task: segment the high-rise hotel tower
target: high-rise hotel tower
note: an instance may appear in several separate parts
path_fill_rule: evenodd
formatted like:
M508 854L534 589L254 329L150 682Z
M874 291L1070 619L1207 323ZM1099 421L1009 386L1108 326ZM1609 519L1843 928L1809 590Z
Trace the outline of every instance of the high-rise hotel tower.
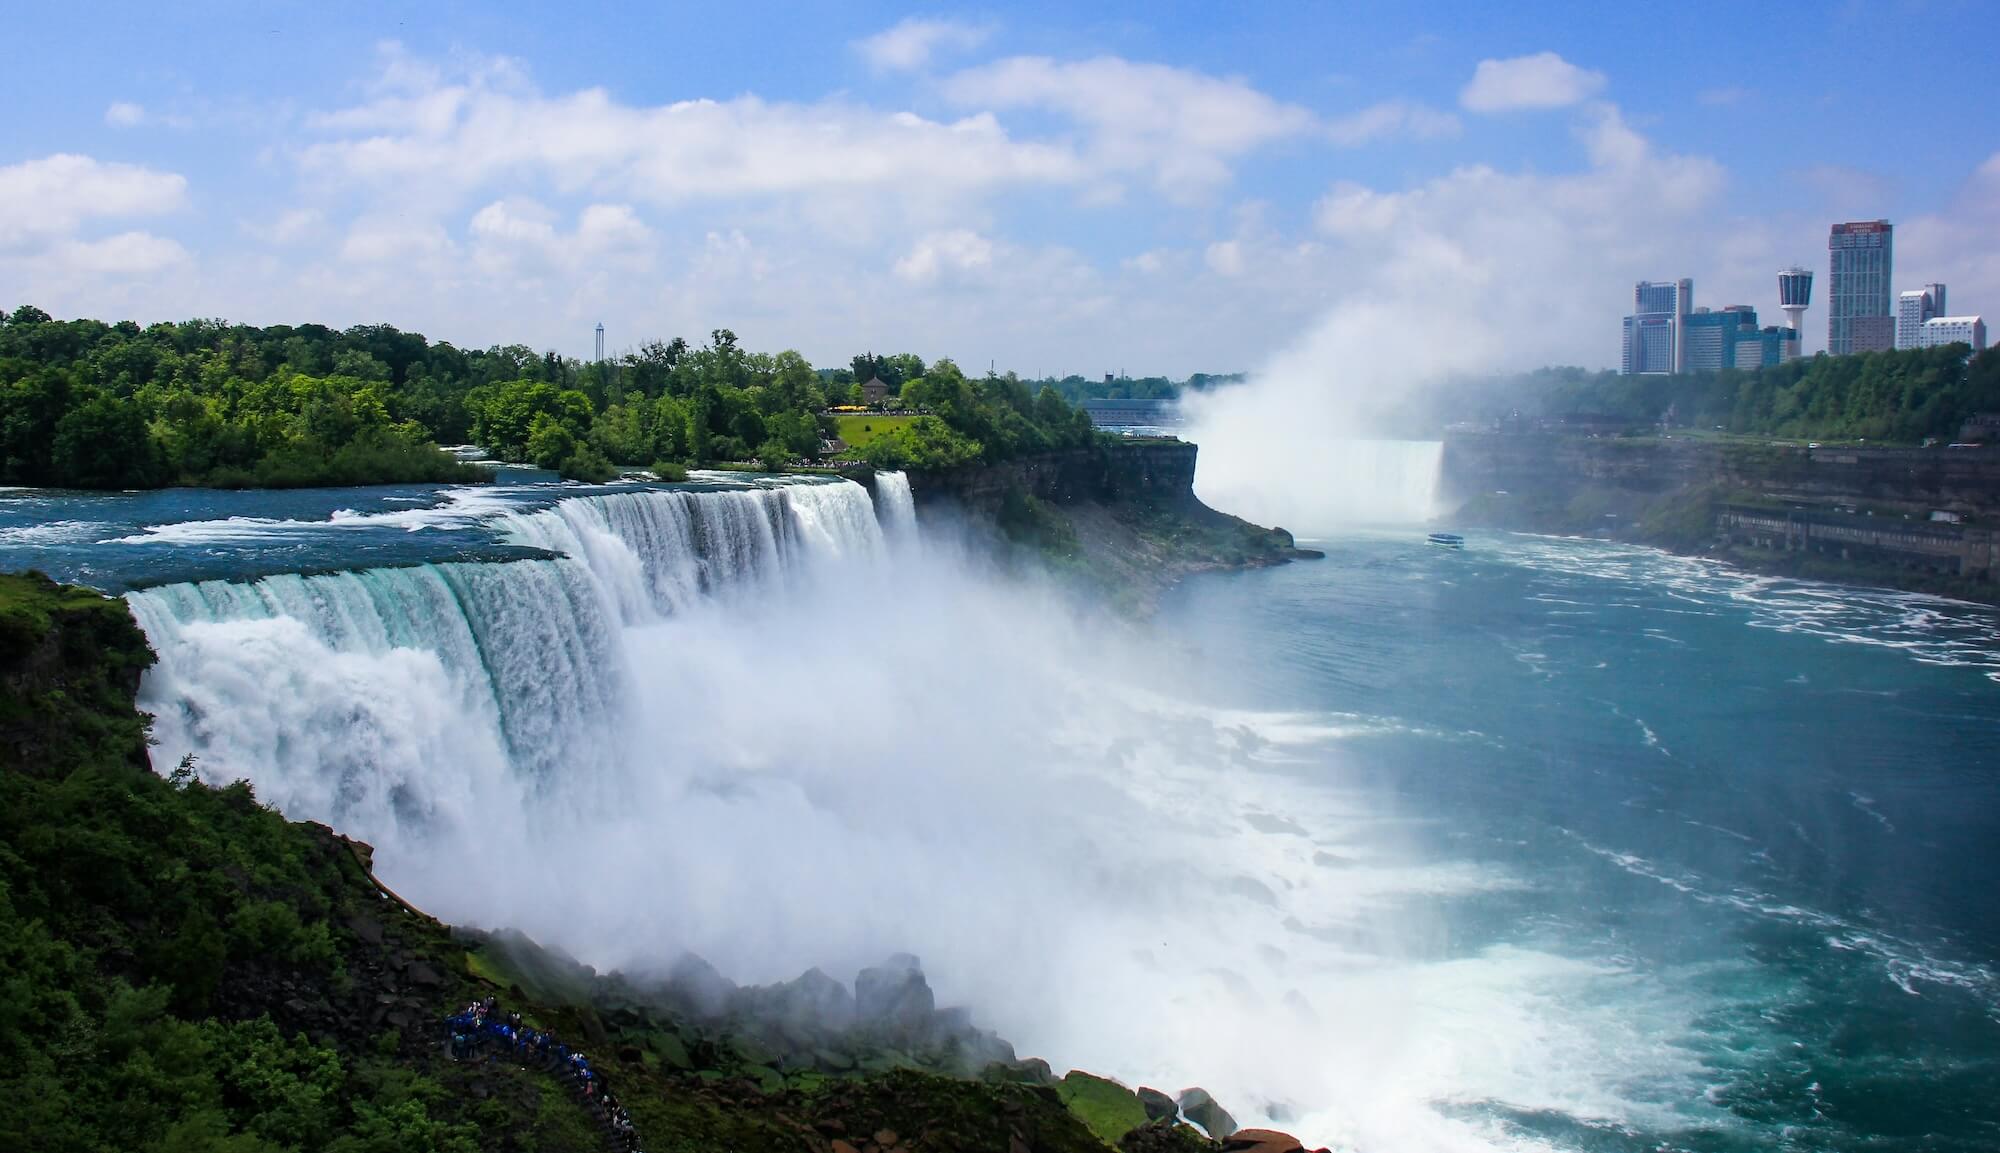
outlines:
M1833 355L1893 349L1896 323L1891 286L1893 227L1887 220L1833 224L1829 239L1830 268L1828 290L1829 321L1828 352Z

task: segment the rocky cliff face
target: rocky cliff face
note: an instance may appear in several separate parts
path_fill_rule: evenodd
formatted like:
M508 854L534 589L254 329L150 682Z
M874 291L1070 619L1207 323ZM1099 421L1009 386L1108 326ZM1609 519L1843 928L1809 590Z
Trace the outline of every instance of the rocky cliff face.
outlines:
M1820 448L1683 439L1478 434L1449 437L1444 450L1443 478L1448 491L1460 500L1493 492L1565 494L1589 485L1639 494L1658 494L1697 485L1717 485L1730 492L1765 499L1811 503L1865 503L1925 514L1941 508L1969 517L2000 517L2000 448L1932 449L1844 447Z
M1193 491L1198 446L1178 441L1135 441L1123 444L1053 452L995 464L912 474L912 491L920 505L950 503L989 515L998 514L1010 498L1021 495L1060 505L1094 502L1140 501L1166 504L1197 503Z
M1983 601L2000 599L1992 525L2000 521L2000 448L1931 449L1802 446L1686 439L1479 434L1449 437L1444 450L1443 486L1460 523L1513 529L1604 536L1722 557L1756 570L1832 581L1903 588ZM1933 523L1936 509L1959 520Z
M1000 555L1019 564L1032 558L1062 576L1077 578L1124 608L1143 615L1153 610L1162 594L1192 572L1267 566L1321 554L1296 548L1288 531L1262 527L1205 506L1193 492L1198 447L1187 442L1133 440L1023 458L992 465L909 474L919 518L941 527L960 528L988 541Z

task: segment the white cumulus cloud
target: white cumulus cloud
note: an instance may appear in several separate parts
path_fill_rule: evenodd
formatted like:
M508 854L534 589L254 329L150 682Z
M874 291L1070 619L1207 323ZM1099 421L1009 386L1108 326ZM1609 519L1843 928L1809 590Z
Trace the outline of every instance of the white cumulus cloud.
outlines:
M967 51L977 47L988 38L990 27L943 19L909 18L884 31L855 42L855 46L874 68L883 71L913 71L925 67L940 50Z
M894 267L895 274L906 281L926 283L936 280L943 271L962 272L991 266L995 247L990 240L969 229L954 229L923 236Z
M1104 56L1082 61L1060 61L1045 57L1014 57L960 72L947 79L944 92L958 104L998 109L1037 109L1056 112L1090 132L1092 160L1108 171L1149 171L1163 188L1199 190L1230 178L1230 161L1261 146L1310 131L1316 120L1309 110L1276 100L1244 81L1163 65Z
M1487 59L1478 63L1473 77L1460 93L1460 105L1473 112L1489 113L1520 109L1546 109L1573 106L1601 91L1607 82L1603 73L1575 66L1551 50L1510 59Z
M33 239L66 236L93 218L123 218L166 214L185 208L187 182L181 175L135 165L100 161L84 155L57 154L0 168L0 246L23 243Z
M1405 136L1420 139L1456 136L1462 131L1459 119L1453 114L1403 100L1391 100L1382 102L1329 122L1326 126L1327 135L1335 144L1348 147L1358 146L1380 139Z

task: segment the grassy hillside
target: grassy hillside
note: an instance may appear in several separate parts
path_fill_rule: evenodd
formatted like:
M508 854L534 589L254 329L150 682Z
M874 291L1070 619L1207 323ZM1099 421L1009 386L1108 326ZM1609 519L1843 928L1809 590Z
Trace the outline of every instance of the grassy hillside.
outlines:
M908 424L916 418L912 414L894 415L874 413L842 414L834 417L837 436L850 447L848 455L864 459L867 450L875 441Z

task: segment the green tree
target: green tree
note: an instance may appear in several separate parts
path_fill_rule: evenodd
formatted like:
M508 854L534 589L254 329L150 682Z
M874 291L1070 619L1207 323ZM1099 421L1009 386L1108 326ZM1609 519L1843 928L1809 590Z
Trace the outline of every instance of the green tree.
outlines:
M577 453L577 440L567 427L550 413L544 412L535 415L526 446L527 457L538 467L554 470L559 469Z
M101 393L68 411L55 425L50 464L63 483L85 488L140 488L159 483L160 455L144 417L135 405Z

